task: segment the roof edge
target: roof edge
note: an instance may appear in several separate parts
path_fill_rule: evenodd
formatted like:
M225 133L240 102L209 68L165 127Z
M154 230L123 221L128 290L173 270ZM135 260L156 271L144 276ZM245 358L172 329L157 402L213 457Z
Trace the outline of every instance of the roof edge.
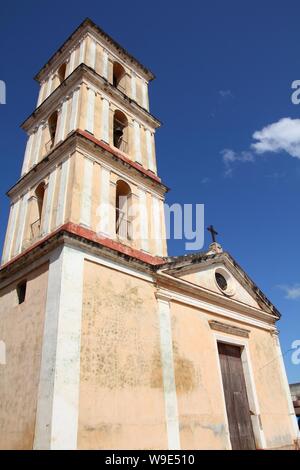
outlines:
M51 64L61 52L62 53L65 47L74 37L80 30L89 27L95 30L99 34L103 37L117 49L124 54L141 69L148 78L150 82L151 81L156 78L154 74L150 69L145 66L122 46L107 33L88 17L82 21L79 25L67 38L61 45L52 55L50 58L35 75L34 78L39 83L41 79L41 77L47 68Z
M227 259L232 265L245 279L248 285L251 289L259 301L265 305L272 313L275 317L279 319L281 318L281 314L271 301L267 297L262 291L244 270L236 261L229 252L225 252L219 253L214 254L206 252L198 252L185 255L165 258L165 263L158 268L163 271L167 271L170 269L176 268L179 270L189 265L194 266L203 262L210 260L223 261Z

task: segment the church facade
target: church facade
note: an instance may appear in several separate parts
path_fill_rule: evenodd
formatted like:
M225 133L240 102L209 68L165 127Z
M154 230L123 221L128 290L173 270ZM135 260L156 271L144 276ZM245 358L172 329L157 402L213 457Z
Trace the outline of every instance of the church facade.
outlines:
M155 133L161 124L149 111L148 86L154 75L90 20L85 20L52 57L36 76L40 89L36 110L21 125L28 136L21 177L8 192L11 204L0 273L0 338L6 347L6 365L0 365L0 449L292 449L297 446L298 430L275 325L281 315L232 257L215 241L207 251L179 257L168 257L164 213L164 199L167 189L156 172Z

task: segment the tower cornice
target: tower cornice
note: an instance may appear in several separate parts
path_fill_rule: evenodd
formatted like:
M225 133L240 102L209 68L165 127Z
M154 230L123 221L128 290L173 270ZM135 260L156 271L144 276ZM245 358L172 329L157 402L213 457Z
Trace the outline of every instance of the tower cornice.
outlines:
M52 149L43 159L30 169L30 171L17 181L18 182L7 191L7 195L12 199L21 194L28 186L32 186L41 176L42 174L47 172L52 166L57 164L69 155L77 150L85 149L93 156L92 148L96 148L97 158L101 159L104 158L110 165L114 164L140 178L141 176L145 183L151 186L162 195L170 189L162 183L160 178L150 171L145 169L140 165L127 157L121 152L102 141L98 140L87 132L78 129L70 133L67 138ZM101 149L101 155L99 155L99 149Z
M39 82L41 82L49 71L56 67L57 63L61 60L61 57L75 45L84 36L89 33L95 35L104 46L110 49L121 58L122 58L130 62L140 73L143 77L149 81L154 79L155 75L147 68L142 64L133 56L116 41L90 19L86 18L78 27L51 57L34 78Z
M160 127L161 123L158 119L135 101L114 86L107 80L90 67L85 64L80 64L49 96L44 102L29 115L21 125L21 128L27 132L30 132L42 119L46 119L49 114L54 110L67 95L73 92L74 88L84 82L85 78L91 84L98 88L96 91L100 93L102 92L114 99L116 103L122 105L130 113L134 112L137 118L153 129Z

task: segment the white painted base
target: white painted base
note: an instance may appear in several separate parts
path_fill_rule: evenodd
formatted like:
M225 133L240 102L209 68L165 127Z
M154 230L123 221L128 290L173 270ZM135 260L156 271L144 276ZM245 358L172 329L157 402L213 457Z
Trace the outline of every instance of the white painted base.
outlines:
M44 331L39 389L38 394L36 424L34 443L34 449L77 449L77 442L78 411L79 395L81 323L82 309L83 265L84 259L80 251L65 246L53 252L50 260Z
M168 450L180 450L180 438L179 427L178 410L176 388L174 370L173 352L171 326L170 313L170 308L168 300L157 298L158 305L158 309L160 333L161 360L162 362L163 380L165 404L166 423L167 427L168 445Z

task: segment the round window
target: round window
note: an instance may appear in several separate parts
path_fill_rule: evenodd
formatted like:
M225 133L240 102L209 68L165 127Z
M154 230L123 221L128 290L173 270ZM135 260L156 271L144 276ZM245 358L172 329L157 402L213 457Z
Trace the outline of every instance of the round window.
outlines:
M236 286L233 278L229 273L227 270L222 267L216 269L214 275L215 279L215 284L222 293L227 296L232 296L234 295L236 290Z
M216 272L215 275L216 281L219 287L222 291L226 291L228 286L227 281L223 275L219 272Z

